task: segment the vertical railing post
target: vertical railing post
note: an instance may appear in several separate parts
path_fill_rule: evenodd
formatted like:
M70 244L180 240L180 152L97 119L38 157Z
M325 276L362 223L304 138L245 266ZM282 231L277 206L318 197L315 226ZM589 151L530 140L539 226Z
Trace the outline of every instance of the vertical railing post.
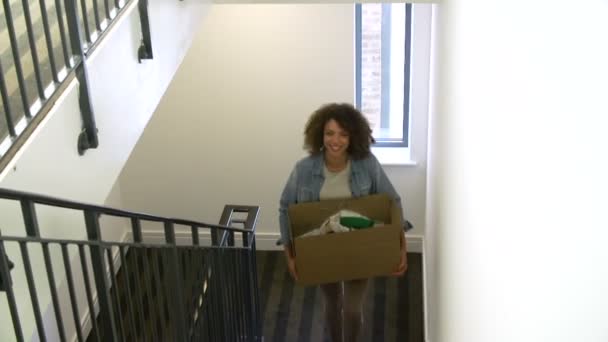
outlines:
M70 261L70 257L67 243L60 243L62 254L68 288L69 295L72 312L77 335L77 339L79 342L83 342L86 335L84 335L80 319L80 316L74 283L74 278L72 272Z
M84 32L86 41L89 45L91 42L91 33L89 27L89 21L87 14L88 14L86 0L82 0L80 1L81 5L82 15Z
M13 19L14 19L11 8L11 4L10 0L2 0L6 22L5 27L3 27L3 32L6 28L8 34L11 48L14 61L13 61L19 89L21 96L21 100L24 110L24 114L27 118L31 118L32 115L30 110L29 99L27 95L27 87L25 80L19 52L17 31L16 31Z
M78 248L84 283L85 290L89 312L90 313L95 312L95 308L93 300L93 294L91 293L91 289L89 277L89 272L85 255L85 250L83 244L79 244ZM100 331L98 327L96 319L91 319L91 323L92 327L89 333L91 336L95 336L97 342L100 342Z
M41 11L40 15L42 20L43 30L48 53L48 59L52 76L52 78L55 83L59 83L58 73L54 55L53 50L53 36L51 36L51 32L49 24L49 20L47 11L46 6L47 1L43 0L39 0L39 3Z
M229 226L238 223L243 225L247 232L242 233L242 253L237 254L237 263L235 269L235 275L239 280L239 284L240 288L235 291L237 305L245 312L239 312L239 319L240 328L245 330L246 336L249 341L261 340L262 336L261 329L261 319L259 309L259 303L256 268L255 253L255 232L254 228L256 224L260 208L253 206L226 205L222 213L220 221L220 225ZM234 246L234 234L231 230L228 234L227 242L228 246ZM248 214L245 219L236 219L232 217L235 212Z
M1 59L0 62L0 100L2 100L3 107L5 118L5 123L6 123L9 136L13 138L17 136L15 129L9 99L8 91L6 86L4 70L3 69Z
M78 17L78 10L76 0L65 0L66 15L71 45L73 55L80 59L80 64L76 68L76 74L79 84L79 102L83 124L83 128L78 138L78 154L83 155L87 149L98 147L98 137L96 124L92 107L90 100L90 95L84 50L82 42L79 22Z
M234 206L230 205L225 205L220 218L219 224L223 226L229 226L231 225ZM217 242L221 243L227 235L227 239L226 241L228 246L234 246L234 234L232 231L222 230L220 234L218 231Z
M93 8L93 12L96 29L100 32L102 31L101 20L100 21L99 10L99 5L97 0L93 0L92 6Z
M154 307L151 302L152 290L152 283L153 271L148 256L147 249L141 247L137 249L133 248L132 253L134 253L136 273L137 284L142 284L140 280L143 276L143 283L145 286L145 292L148 296L148 307ZM143 242L141 223L140 218L132 217L131 220L131 224L134 242L140 244ZM143 322L143 316L142 318L142 337L146 340L145 336L146 334L145 324ZM139 258L141 258L142 263L140 268ZM140 314L144 308L142 304ZM153 339L153 333L149 338ZM139 277L141 273L142 277Z
M90 245L91 264L97 291L97 296L99 305L101 329L104 333L104 337L111 341L119 341L115 325L114 314L110 294L109 286L107 282L106 269L104 261L104 248L99 244ZM98 216L97 213L87 209L84 214L88 239L95 242L101 242L101 236Z
M184 302L183 291L184 288L182 279L176 242L174 226L171 221L164 222L165 238L167 243L171 246L169 249L169 257L170 259L168 263L170 267L164 271L170 279L170 286L175 297L168 298L169 301L173 300L172 308L175 321L173 328L175 335L176 341L186 341L187 331L186 331Z
M223 288L219 292L221 300L217 303L219 308L221 317L220 324L220 328L223 333L226 340L232 339L232 335L234 331L231 326L232 322L232 317L234 308L230 306L231 302L231 290L234 285L229 278L230 274L235 271L230 264L232 253L226 247L234 245L234 236L232 231L222 230L218 237L219 248L217 252L218 257L215 273L220 283ZM226 205L222 213L219 224L225 226L230 226L233 212L233 206Z
M251 244L248 250L249 256L249 265L252 288L250 292L252 295L253 306L251 311L253 316L253 332L256 341L263 341L263 317L260 308L259 288L258 284L257 269L256 242L255 237L255 233L251 231Z
M246 299L251 322L251 325L247 327L250 341L262 340L262 318L259 305L259 295L257 273L256 248L255 231L254 229L256 224L259 212L259 207L251 206L244 206L239 209L247 212L247 216L244 223L244 228L249 231L243 234L243 247L246 260L247 271L246 279L248 295L246 295Z
M10 275L10 263L6 254L4 245L4 241L0 239L0 279L2 279L2 285L4 289L8 303L16 338L19 341L23 341L24 337L20 322L19 313L17 307L16 299L13 290L12 285L12 281ZM0 236L1 239L1 233Z
M199 237L198 226L194 225L192 227L191 225L192 243L193 245L197 246L200 244Z
M243 248L242 253L245 260L244 264L246 268L243 270L244 276L244 289L243 289L246 311L247 312L246 327L248 341L255 341L258 337L258 313L256 309L258 301L257 294L257 284L255 258L255 238L253 232L243 233Z
M43 100L45 100L46 96L44 91L44 87L41 74L40 63L36 44L36 40L32 23L32 17L30 13L30 5L28 0L22 0L23 18L25 22L31 57L33 62L34 76L38 92L38 97Z
M203 278L207 285L207 290L204 297L207 301L206 309L208 313L207 317L209 318L208 329L210 335L214 337L213 341L220 341L224 340L223 337L222 320L220 315L222 311L221 298L222 293L221 283L218 279L219 275L218 271L219 267L218 262L220 250L212 247L208 253L205 262L208 266L208 268L204 270Z
M40 305L36 293L36 288L30 261L29 254L26 243L21 243L22 256L26 270L26 278L27 278L38 331L39 338L43 341L47 340L42 317ZM26 199L21 199L20 203L27 236L38 239L40 236L40 232L34 202ZM52 295L54 309L58 318L57 319L58 325L61 325L61 315L59 311L59 302L55 294ZM44 245L43 252L48 260L48 245ZM50 279L52 276L52 270L47 270ZM60 336L63 336L63 327L59 328L60 332ZM51 286L52 292L55 291L54 286Z
M142 39L141 44L138 50L138 59L140 63L144 59L152 59L153 57L152 43L151 39L150 24L148 12L148 0L139 0L138 5L142 35Z

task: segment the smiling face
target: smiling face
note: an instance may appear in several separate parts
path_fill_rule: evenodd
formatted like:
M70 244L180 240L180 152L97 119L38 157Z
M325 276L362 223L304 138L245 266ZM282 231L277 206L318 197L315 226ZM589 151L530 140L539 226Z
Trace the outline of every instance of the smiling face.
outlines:
M323 136L323 141L325 153L326 158L330 158L336 160L344 159L347 155L347 153L350 141L350 137L349 133L340 126L334 119L331 119L325 124Z

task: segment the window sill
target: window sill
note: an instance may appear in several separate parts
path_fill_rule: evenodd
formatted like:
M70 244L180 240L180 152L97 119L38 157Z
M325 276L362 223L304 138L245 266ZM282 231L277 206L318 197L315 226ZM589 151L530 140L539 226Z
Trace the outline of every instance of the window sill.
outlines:
M417 162L411 159L410 152L410 148L384 147L372 147L372 152L383 166L416 166Z

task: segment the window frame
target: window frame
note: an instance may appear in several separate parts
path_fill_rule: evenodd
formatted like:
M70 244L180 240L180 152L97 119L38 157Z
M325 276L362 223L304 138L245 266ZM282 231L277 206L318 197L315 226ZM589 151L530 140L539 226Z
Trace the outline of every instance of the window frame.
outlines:
M386 139L376 138L376 142L372 147L387 147L410 148L410 128L411 116L410 103L411 87L412 41L412 4L407 2L405 9L405 41L404 47L405 51L404 76L403 124L403 132L402 139L398 141ZM355 101L357 109L361 109L362 95L361 67L362 63L361 59L362 47L362 4L355 4ZM390 91L389 82L385 81L386 77L383 77L381 89L381 117L387 116L389 104L385 99L391 100L388 94ZM386 28L391 25L385 21L383 10L383 18L381 38L383 51L389 51L384 41L390 40L390 30ZM389 74L390 65L387 53L382 53L382 76ZM384 4L383 2L382 6L390 6L390 3Z

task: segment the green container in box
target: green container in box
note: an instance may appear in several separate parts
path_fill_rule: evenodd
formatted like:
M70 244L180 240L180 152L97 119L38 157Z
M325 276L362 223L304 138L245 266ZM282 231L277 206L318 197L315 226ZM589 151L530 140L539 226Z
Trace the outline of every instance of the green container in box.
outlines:
M374 221L370 219L364 217L348 216L344 216L340 218L340 224L343 226L354 229L362 229L369 228L374 226Z

